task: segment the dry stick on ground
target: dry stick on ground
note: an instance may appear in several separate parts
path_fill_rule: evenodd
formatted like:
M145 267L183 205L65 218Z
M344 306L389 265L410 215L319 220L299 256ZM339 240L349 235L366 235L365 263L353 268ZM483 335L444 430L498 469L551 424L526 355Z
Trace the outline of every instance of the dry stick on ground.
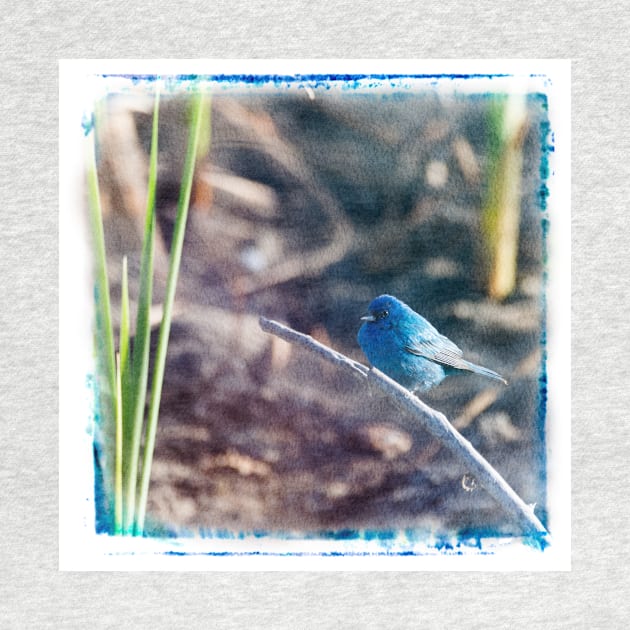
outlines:
M467 469L496 501L516 520L525 535L535 536L543 545L549 542L546 529L534 514L533 508L524 503L521 499L499 474L448 421L445 416L429 407L409 391L376 369L371 369L316 341L309 336L298 332L275 321L260 317L259 323L263 330L317 354L322 358L362 380L381 389L399 408L407 412L411 417L409 426L414 433L417 427L410 425L418 423L447 448L465 465Z

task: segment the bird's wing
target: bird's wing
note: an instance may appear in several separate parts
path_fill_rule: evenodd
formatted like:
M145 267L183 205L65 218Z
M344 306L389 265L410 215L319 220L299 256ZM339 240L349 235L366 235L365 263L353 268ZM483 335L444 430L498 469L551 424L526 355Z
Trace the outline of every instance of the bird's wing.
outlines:
M429 337L414 339L404 347L406 351L415 355L424 357L432 361L456 368L461 368L464 363L462 356L462 351L452 341L437 332Z

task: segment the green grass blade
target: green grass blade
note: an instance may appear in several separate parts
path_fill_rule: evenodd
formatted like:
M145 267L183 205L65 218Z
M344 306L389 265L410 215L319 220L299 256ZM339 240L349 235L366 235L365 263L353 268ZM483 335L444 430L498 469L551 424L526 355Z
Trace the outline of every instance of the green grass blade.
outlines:
M128 366L130 357L129 354L130 349L129 340L129 305L128 282L128 272L127 257L124 255L123 259L121 285L121 315L119 349L120 356L121 372L124 384L125 367Z
M95 155L95 130L89 135L88 163L87 168L88 194L90 213L90 221L95 251L95 266L97 321L97 329L99 345L99 354L104 360L104 366L112 397L115 390L115 373L114 340L112 322L104 236L103 222Z
M486 287L488 295L493 299L502 300L512 293L516 284L518 253L523 155L522 149L527 125L527 115L525 98L519 95L495 95L490 103L488 115L489 142L488 153L488 188L481 218L481 227L484 244Z
M130 324L127 257L124 255L121 286L121 316L119 345L122 401L122 470L123 480L127 479L129 464L131 456L132 426L130 419L133 409L133 381L131 371ZM123 499L123 515L127 512L129 508L127 501Z
M123 256L123 263L121 289L121 319L119 337L119 346L121 370L123 406L123 419L128 417L129 410L127 406L130 402L132 382L132 375L130 371L131 352L130 345L130 316L128 282L128 274L127 257Z
M211 115L211 99L209 96L205 96L202 101L200 115L200 129L197 142L196 159L197 160L201 159L207 155L210 149L211 143L212 122Z
M95 280L94 288L96 325L95 330L95 347L100 386L100 393L98 403L100 421L99 430L103 456L101 463L103 471L103 491L108 498L112 496L114 486L113 455L111 446L115 441L115 405L116 375L113 332L103 224L96 159L96 131L94 127L87 137L86 156L87 174L87 190L90 226L94 250Z
M140 279L136 331L131 372L131 404L129 457L126 471L125 518L124 527L125 533L133 533L140 449L148 376L150 337L150 310L152 298L153 283L155 216L155 205L157 174L159 109L159 93L156 89L153 119L145 226L141 258Z
M204 98L201 93L194 96L192 100L188 144L183 173L176 220L174 228L162 321L160 326L146 433L140 490L138 495L136 533L141 535L144 530L146 507L157 425L167 348L170 331L172 311L178 276L193 179L200 128L202 106Z
M116 420L115 443L115 499L114 532L118 535L122 533L123 525L123 486L122 482L123 478L122 472L123 468L123 410L122 387L121 364L120 353L116 353Z

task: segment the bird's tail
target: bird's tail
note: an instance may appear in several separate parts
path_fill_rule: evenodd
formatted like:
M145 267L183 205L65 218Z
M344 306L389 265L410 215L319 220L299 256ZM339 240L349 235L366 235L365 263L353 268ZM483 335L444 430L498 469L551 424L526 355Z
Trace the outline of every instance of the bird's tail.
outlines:
M467 361L463 361L463 368L487 377L492 379L500 381L507 385L507 380L495 372L491 370Z

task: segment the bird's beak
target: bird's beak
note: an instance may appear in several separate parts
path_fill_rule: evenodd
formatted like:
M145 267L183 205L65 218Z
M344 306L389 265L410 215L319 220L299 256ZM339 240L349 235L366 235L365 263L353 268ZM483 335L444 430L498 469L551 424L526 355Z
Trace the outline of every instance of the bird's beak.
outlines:
M373 322L377 319L372 315L368 315L370 314L366 315L365 315L360 318L361 320L369 322Z

